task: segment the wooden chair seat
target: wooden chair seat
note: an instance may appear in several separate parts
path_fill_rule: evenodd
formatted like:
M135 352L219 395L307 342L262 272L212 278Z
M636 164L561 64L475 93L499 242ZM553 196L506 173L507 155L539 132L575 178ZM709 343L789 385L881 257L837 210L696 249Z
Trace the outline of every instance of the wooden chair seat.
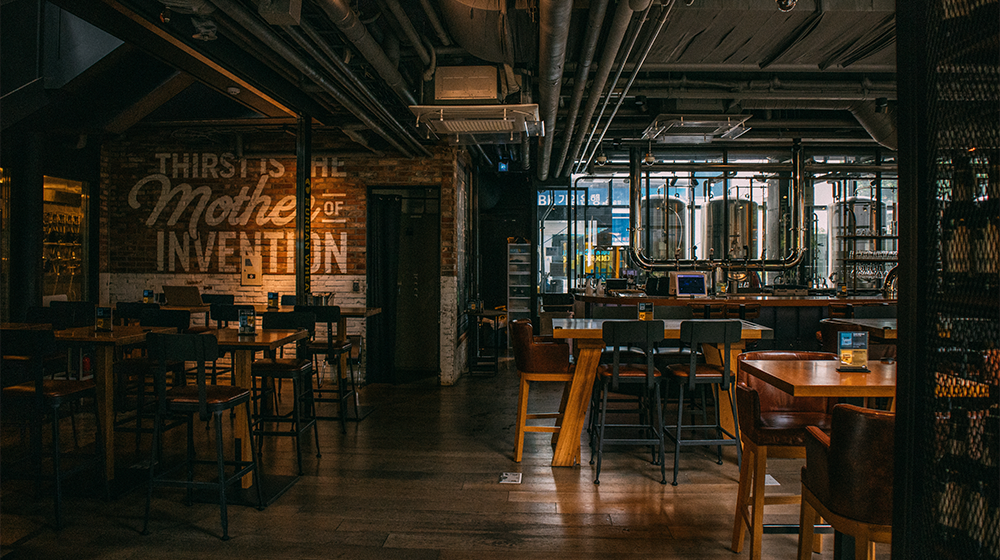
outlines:
M57 379L44 379L42 383L42 390L41 395L47 402L64 400L68 398L81 398L86 393L94 391L95 386L92 380L81 381ZM34 383L24 383L4 388L3 393L4 398L31 398L36 396L36 387Z
M264 358L253 361L252 365L252 373L256 376L261 376L289 378L305 374L311 374L312 370L312 365L311 360L303 358Z
M205 389L205 402L210 413L219 410L226 410L249 401L251 393L248 389L232 386L208 385ZM168 408L179 412L192 411L198 411L199 402L198 386L186 385L172 388L166 391L166 401Z
M700 363L695 366L695 375L699 382L721 382L723 377L723 367L716 365ZM672 376L685 379L690 376L690 368L689 364L671 364L669 368Z
M641 366L634 364L623 364L619 367L618 376L624 378L638 378L645 379L647 375L647 370L645 366ZM606 364L599 366L598 375L602 377L611 377L613 374L611 365ZM654 377L661 377L661 372L654 368L653 373Z

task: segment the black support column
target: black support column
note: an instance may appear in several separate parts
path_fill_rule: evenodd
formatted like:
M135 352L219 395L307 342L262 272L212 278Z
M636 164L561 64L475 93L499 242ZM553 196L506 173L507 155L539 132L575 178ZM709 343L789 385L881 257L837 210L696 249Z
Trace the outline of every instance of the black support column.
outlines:
M296 266L296 302L306 303L307 296L311 293L311 215L311 170L312 166L311 147L311 117L301 114L298 119L298 127L296 139L296 246L295 262Z

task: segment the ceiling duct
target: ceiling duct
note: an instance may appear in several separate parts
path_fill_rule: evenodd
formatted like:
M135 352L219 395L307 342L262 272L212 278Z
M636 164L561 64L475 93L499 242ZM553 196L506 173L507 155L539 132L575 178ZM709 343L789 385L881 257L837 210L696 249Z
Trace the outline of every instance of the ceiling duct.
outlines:
M815 110L837 110L850 111L861 125L878 144L895 151L898 147L896 117L894 105L888 105L879 109L877 101L873 99L847 100L842 101L826 100L788 100L766 99L744 99L739 102L740 107L744 109L792 109Z
M444 20L453 39L470 54L485 61L513 65L517 63L531 63L537 58L535 43L536 27L524 10L506 11L506 0L439 0L438 4Z
M544 127L540 122L538 104L524 104L526 105L452 106L409 106L417 120L416 125L450 143L461 144L520 144L524 138L541 134Z
M716 139L734 140L751 129L744 124L752 115L735 115L731 116L709 115L678 115L660 114L644 132L642 138L660 143L708 143Z

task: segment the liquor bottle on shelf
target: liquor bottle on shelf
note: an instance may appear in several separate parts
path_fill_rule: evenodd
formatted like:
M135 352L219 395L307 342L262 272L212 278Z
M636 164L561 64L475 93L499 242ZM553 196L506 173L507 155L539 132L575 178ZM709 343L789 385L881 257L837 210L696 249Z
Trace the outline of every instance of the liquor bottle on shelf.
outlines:
M973 262L974 272L977 278L977 282L986 294L995 294L1000 287L1000 150L993 150L988 155L987 176L985 197L978 199L976 208L977 220L973 241L973 250L975 257Z
M943 237L942 258L946 285L951 288L960 288L964 290L969 288L972 251L970 224L974 215L973 190L975 176L968 152L959 151L952 158L951 200L946 206L942 217Z

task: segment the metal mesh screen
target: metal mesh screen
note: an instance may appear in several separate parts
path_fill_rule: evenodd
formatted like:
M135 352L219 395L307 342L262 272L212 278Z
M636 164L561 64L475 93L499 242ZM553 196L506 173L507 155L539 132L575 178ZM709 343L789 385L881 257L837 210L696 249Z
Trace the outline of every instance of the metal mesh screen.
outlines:
M916 515L927 515L929 548L925 558L1000 558L1000 324L1000 11L996 0L936 0L928 23L927 114L931 135L929 157L933 158L935 187L921 190L922 203L938 209L938 223L926 224L937 238L921 248L920 261L934 277L926 286L927 317L921 335L928 354L918 398L928 433L934 433L930 461L915 467L923 469L924 512Z

